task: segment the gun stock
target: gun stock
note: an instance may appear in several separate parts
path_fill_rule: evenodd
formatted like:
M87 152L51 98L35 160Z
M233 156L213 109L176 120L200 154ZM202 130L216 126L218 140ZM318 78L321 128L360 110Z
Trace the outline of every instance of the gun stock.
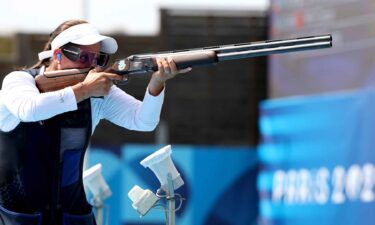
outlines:
M213 65L223 61L242 59L277 54L326 48L332 47L332 35L326 35L314 36L280 40L270 40L257 42L243 43L228 45L199 48L146 54L136 54L123 59L116 60L106 71L125 76L129 76L135 74L140 74L157 71L157 67L156 58L165 57L171 57L175 62L178 69L182 69L190 67L197 67ZM82 72L82 70L64 70L45 73L44 77L37 79L37 85L41 92L57 90L77 83L83 81L88 71Z
M68 69L66 70L62 70L46 72L35 77L36 85L39 90L41 93L54 91L62 89L69 86L72 86L84 80L86 76L89 71L89 69Z

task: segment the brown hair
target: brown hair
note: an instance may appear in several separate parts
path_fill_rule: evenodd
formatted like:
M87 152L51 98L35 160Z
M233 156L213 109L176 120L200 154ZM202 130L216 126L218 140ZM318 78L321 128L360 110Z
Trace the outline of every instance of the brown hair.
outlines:
M43 51L51 50L51 43L60 33L69 28L75 25L86 23L88 23L87 21L78 19L73 19L75 20L70 20L66 21L61 24L49 35L49 39L45 45ZM44 66L48 67L50 65L51 59L49 58L45 58L47 59L40 60L32 66L31 65L30 69L39 68L44 65Z

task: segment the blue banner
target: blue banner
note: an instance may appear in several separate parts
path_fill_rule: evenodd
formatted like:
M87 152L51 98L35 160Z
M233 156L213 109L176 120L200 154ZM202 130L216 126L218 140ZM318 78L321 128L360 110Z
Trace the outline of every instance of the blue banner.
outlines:
M261 224L306 225L326 224L355 225L359 224L366 225L374 224L375 219L375 195L374 191L375 177L375 90L362 90L335 94L306 97L297 97L266 101L261 104L261 114L260 125L262 140L258 153L262 169L258 178L258 187L260 194L260 218Z

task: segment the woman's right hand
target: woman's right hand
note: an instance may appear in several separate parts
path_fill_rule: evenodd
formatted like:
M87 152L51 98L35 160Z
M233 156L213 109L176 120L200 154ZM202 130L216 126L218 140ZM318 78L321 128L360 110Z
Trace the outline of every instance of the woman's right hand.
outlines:
M110 73L102 71L98 71L95 69L91 70L90 70L84 81L77 84L73 86L73 90L75 94L77 102L77 103L91 97L97 97L106 96L109 92L110 89L113 84L113 81L119 80L120 82L123 78L124 77L113 73Z

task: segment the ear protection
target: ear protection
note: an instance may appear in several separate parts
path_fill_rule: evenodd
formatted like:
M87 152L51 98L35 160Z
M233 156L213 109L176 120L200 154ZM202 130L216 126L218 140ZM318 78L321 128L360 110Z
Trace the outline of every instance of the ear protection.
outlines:
M56 49L54 52L54 54L58 62L59 61L60 62L62 58L62 54L60 49Z
M58 61L62 61L61 60L62 57L60 52L56 54L56 57Z

